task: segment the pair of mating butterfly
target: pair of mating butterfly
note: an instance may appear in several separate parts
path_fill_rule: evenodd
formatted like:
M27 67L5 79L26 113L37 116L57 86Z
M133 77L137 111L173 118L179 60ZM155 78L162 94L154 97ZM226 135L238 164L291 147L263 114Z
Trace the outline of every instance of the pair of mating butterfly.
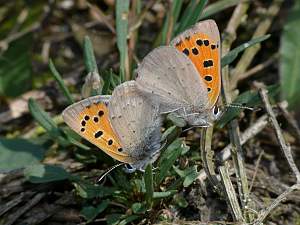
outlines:
M215 106L220 93L221 84L220 67L220 37L217 25L212 19L198 23L178 36L172 41L170 46L164 46L156 48L146 56L138 67L135 81L128 81L116 87L111 96L96 96L85 99L68 107L63 113L64 121L76 132L115 159L130 165L133 170L137 169L142 170L150 162L154 162L158 157L161 147L161 129L162 115L171 112L182 118L191 126L209 126L217 117L219 113Z

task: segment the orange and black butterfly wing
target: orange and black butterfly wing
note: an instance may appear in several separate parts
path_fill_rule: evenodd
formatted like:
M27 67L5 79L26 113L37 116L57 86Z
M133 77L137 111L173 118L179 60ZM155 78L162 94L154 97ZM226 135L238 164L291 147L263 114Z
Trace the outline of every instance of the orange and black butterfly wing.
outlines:
M172 40L171 45L175 47L180 51L189 57L197 69L199 74L207 86L207 90L209 102L208 109L214 106L220 94L221 86L221 57L220 36L218 28L214 20L206 20L196 24L191 28L180 34Z
M115 159L122 162L128 163L132 163L133 159L125 152L122 151L122 147L119 139L113 130L109 118L108 108L107 106L109 97L101 96L95 96L83 100L70 106L64 110L62 114L63 118L67 125L80 135L82 137L98 147L106 153Z

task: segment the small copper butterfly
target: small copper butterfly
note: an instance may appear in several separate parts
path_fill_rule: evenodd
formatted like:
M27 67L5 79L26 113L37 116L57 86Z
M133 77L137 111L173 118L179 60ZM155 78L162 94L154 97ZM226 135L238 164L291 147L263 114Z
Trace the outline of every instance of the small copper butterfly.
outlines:
M140 95L134 81L128 81L116 87L111 97L107 96L96 96L85 99L66 108L62 113L64 121L76 132L81 136L101 149L116 160L129 164L131 168L130 171L134 171L136 169L143 170L148 163L155 161L159 154L161 134L161 118L159 114L159 107L147 99Z
M213 20L207 20L198 23L191 28L180 34L172 40L171 46L165 46L155 49L146 56L137 70L136 80L139 89L149 98L161 103L161 113L168 113L173 112L184 119L190 126L210 126L212 122L221 114L215 105L220 94L221 87L220 40L220 36L218 28L216 24Z

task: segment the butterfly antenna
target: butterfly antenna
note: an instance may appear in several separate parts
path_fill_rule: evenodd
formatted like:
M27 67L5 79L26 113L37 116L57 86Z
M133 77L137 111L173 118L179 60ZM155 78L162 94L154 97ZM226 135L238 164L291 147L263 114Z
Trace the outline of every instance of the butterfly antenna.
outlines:
M248 107L243 105L237 104L228 104L224 107L230 108L234 108L247 109L252 111L256 110L256 109L252 107Z
M102 181L106 176L107 175L112 171L118 167L123 165L126 163L120 163L118 164L117 164L109 168L98 178L96 183L98 183Z

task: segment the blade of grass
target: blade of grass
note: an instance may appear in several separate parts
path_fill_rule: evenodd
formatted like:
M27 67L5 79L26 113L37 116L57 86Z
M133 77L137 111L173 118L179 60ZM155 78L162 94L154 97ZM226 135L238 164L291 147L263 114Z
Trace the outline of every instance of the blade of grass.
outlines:
M63 145L67 145L68 143L68 141L64 138L63 137L63 133L61 130L55 123L52 119L39 105L34 99L30 98L28 102L28 107L30 112L35 119L52 137L56 139Z
M152 166L150 163L146 168L145 172L144 177L146 192L146 201L149 209L152 205L153 193L154 192L153 181Z
M206 19L207 18L222 11L239 3L241 1L239 0L220 0L218 1L213 3L207 6L203 11L202 15L200 16L200 20Z
M225 67L227 65L228 65L236 59L239 53L250 47L254 45L262 42L268 39L271 35L270 34L255 38L237 47L230 51L227 55L223 56L221 61L222 67Z
M51 58L49 61L49 67L53 76L58 83L60 88L64 94L67 99L69 104L73 104L74 102L74 100L65 84L64 83L64 82L60 74L55 67L54 63L53 62Z
M198 0L200 1L194 0L193 2L192 0L183 14L182 18L183 18L178 27L178 29L176 29L176 34L180 33L197 22L198 22L201 16L203 10L208 1L209 0Z
M128 27L128 20L129 4L129 0L117 0L116 3L116 24L117 40L117 44L120 55L120 77L122 82L130 79L129 75L128 60L128 47L127 43Z

